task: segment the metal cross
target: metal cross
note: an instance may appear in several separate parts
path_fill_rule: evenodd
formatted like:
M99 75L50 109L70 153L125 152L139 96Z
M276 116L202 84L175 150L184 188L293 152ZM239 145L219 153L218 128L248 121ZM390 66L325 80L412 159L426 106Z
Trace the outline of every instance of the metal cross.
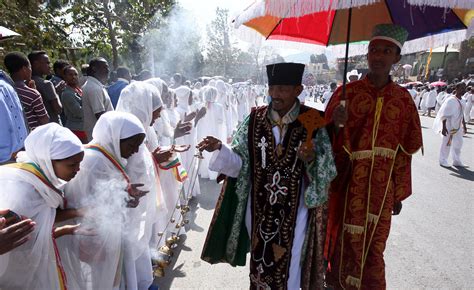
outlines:
M262 168L265 169L266 167L266 148L267 148L269 144L266 141L266 139L263 135L261 139L261 140L257 145L261 150L262 164Z

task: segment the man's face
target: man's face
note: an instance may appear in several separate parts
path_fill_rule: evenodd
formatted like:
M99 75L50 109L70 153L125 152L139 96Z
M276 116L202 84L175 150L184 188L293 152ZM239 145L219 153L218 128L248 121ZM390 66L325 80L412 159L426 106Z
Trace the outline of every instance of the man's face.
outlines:
M272 99L272 109L279 113L282 116L288 112L294 104L297 97L302 91L302 86L300 85L297 86L293 85L271 85L268 90L268 94Z
M101 81L104 83L106 82L109 76L110 70L107 62L103 61L105 62L100 62L97 68L97 74Z
M349 82L353 82L358 80L358 76L353 75L349 77Z
M79 78L77 70L74 68L69 68L64 71L64 80L69 86L74 87L78 85L79 83Z
M22 72L22 76L21 76L23 80L27 80L27 81L31 80L32 74L32 69L30 64L27 64L29 65L23 67L21 71Z
M466 87L465 83L458 83L460 84L456 85L456 95L461 97L465 94L466 88Z
M389 41L385 40L381 40L377 39L370 42L367 57L368 61L368 65L371 73L378 75L389 75L391 67L399 61L401 57L397 52L397 46L393 43Z
M43 54L36 60L35 65L35 70L42 75L49 75L51 72L50 62L49 57L45 54Z

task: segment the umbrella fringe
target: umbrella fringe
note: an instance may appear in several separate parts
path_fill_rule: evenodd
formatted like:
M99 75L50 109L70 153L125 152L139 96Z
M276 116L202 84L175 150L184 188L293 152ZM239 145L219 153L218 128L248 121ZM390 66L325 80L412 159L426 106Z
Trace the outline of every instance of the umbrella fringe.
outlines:
M379 0L304 0L296 1L280 0L268 0L265 4L266 8L266 12L271 15L281 17L296 17L317 12L339 9L347 9L353 7L358 7L372 4L381 1Z
M451 44L459 43L467 39L466 30L460 30L458 31L449 32L421 38L405 42L403 47L402 54L406 54L423 51L431 48L435 48L440 47Z
M430 6L443 7L449 8L468 9L474 9L474 1L472 0L408 0L408 3L412 5L424 6L426 5Z
M291 41L277 40L266 40L257 32L250 28L241 25L236 32L238 38L246 42L264 46L269 46L277 48L295 49L319 54L326 52L326 47L317 45L313 44L295 42ZM418 52L425 51L432 47L433 48L441 47L446 45L458 43L468 38L466 35L466 30L460 30L426 37L405 42L402 52L403 55ZM367 54L368 49L368 41L367 44L350 44L349 57ZM345 44L327 47L333 56L340 58L344 57L345 51Z
M248 7L232 21L235 28L237 28L248 21L249 21L255 18L261 17L266 15L265 8L265 3L263 2L258 2Z

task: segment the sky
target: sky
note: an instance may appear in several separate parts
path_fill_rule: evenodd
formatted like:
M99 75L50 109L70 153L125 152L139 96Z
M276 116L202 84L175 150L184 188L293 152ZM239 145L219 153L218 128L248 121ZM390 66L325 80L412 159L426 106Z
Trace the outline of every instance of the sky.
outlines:
M206 25L210 23L215 17L215 11L217 7L225 8L229 10L229 15L232 19L239 14L245 9L256 1L254 0L178 0L179 4L194 14L197 20L204 38L206 34ZM308 49L304 49L301 51L294 49L278 48L272 45L276 50L277 53L284 57L290 56L295 57L300 57L302 56L309 59ZM248 43L241 41L237 37L238 47L245 50L248 46ZM329 53L328 57L330 62L334 61L333 57Z
M239 15L237 14L242 11L255 1L253 0L178 0L179 3L185 8L191 11L195 14L200 26L204 29L207 24L210 23L215 16L215 11L217 7L225 8L229 10L229 16Z

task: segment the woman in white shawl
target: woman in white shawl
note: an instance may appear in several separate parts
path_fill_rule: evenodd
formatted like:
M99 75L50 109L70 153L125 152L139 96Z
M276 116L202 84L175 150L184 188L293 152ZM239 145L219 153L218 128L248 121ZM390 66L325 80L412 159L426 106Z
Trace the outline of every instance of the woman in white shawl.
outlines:
M77 238L73 236L67 241L61 243L60 248L64 257L63 262L69 281L69 289L118 289L122 278L123 271L124 247L122 234L128 233L127 229L135 225L128 215L130 210L126 207L137 207L139 198L147 193L139 190L140 184L131 184L132 180L126 171L128 159L138 151L145 138L145 131L139 119L133 115L128 113L112 111L104 114L100 117L94 128L92 135L93 139L86 147L84 160L81 165L81 171L66 187L65 192L69 202L69 206L73 208L86 207L90 208L81 222L86 225L93 227L97 232L97 236Z
M55 243L55 238L65 234L77 234L78 225L54 228L53 226L56 216L56 209L65 207L65 200L61 190L65 184L74 177L79 170L79 165L84 156L83 147L80 140L69 130L54 123L50 123L39 127L32 131L25 141L26 152L21 152L17 161L21 162L0 167L0 182L2 189L0 196L0 208L8 208L20 217L25 216L37 223L29 241L15 249L0 256L0 289L65 289L67 279L62 268L61 259Z
M198 134L198 140L201 140L208 136L213 136L221 140L225 140L227 136L226 131L226 120L224 108L221 104L217 103L217 97L218 93L216 88L208 86L206 86L202 89L206 103L207 113L199 123L197 128ZM208 170L211 154L206 151L202 153L204 157L201 161L199 169L199 173L202 178L208 178L214 181L219 173Z
M160 117L154 122L153 127L156 133L158 140L158 146L171 146L174 138L174 130L177 125L177 117L176 122L173 126L171 123L170 117L168 113L172 104L166 105L161 111ZM165 95L169 93L167 86L162 79L158 78L153 78L145 81L145 82L154 86L158 90L163 101L165 101Z
M173 151L173 156L167 161L159 164L158 172L164 197L164 202L169 210L168 211L167 223L170 222L166 229L167 230L155 228L153 238L158 238L157 233L162 231L163 235L158 240L159 242L158 246L162 246L167 237L177 233L176 224L181 223L181 212L175 208L180 205L180 195L185 179L184 174L187 174L182 164L180 153ZM153 126L158 136L158 144L162 150L170 149L174 139L188 134L192 127L191 122L183 123L181 122L178 115L176 119L177 128L172 128L168 115L172 106L172 100L165 82L158 78L154 78L146 81L156 87L164 97L163 101L168 103L161 112L160 116L155 122ZM152 239L150 246L155 249L157 241ZM185 231L183 226L180 231L183 235ZM168 138L163 138L165 133ZM174 109L172 112L175 113Z
M196 177L198 168L198 160L194 156L196 152L195 148L197 144L197 133L195 125L196 120L195 120L197 113L191 111L190 106L192 102L192 97L191 90L185 86L180 86L175 91L178 101L178 105L176 109L180 116L180 121L185 122L194 121L189 135L186 135L175 140L176 144L181 145L191 145L190 150L181 154L183 164L189 175L189 177L184 184L186 196L195 196L200 194L200 188L199 181ZM189 182L196 180L195 185Z
M130 226L128 233L124 235L125 251L124 259L125 271L125 278L122 283L124 289L148 289L153 281L151 259L149 247L151 239L153 238L152 248L157 249L157 233L163 231L167 222L169 209L173 209L175 205L165 203L157 170L158 164L167 161L171 156L171 151L159 151L157 138L154 128L151 127L162 111L162 102L158 88L148 83L137 81L126 87L121 93L116 110L133 114L140 120L146 132L145 142L140 147L139 151L130 158L125 169L133 183L144 184L143 190L150 192L143 198L137 208L129 209Z
M218 92L217 102L223 106L225 110L226 120L227 135L226 139L222 139L224 140L228 143L230 143L233 131L233 119L232 108L230 107L228 93L226 84L221 80L217 80L215 83L215 86Z

